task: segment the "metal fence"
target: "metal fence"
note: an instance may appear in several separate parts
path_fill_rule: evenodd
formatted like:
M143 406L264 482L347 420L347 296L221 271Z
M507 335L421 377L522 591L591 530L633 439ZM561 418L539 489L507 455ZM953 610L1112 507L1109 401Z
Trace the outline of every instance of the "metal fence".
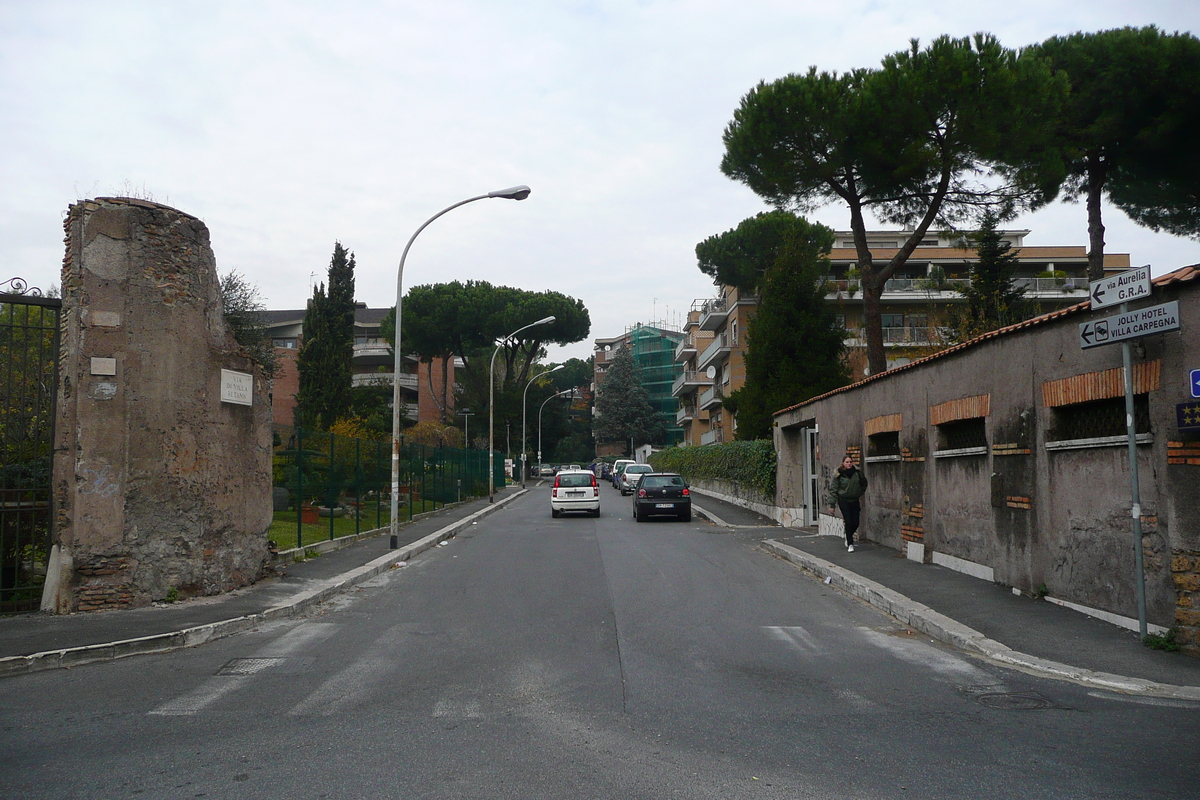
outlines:
M41 297L37 289L25 295L26 286L17 278L3 284L15 293L0 293L0 613L16 613L39 610L50 548L52 513L51 476L55 397L57 388L60 299Z
M299 428L276 426L274 432L273 487L275 519L272 533L279 547L289 546L293 535L298 549L321 539L332 539L390 525L391 440L367 440ZM432 511L465 498L487 495L487 451L469 450L408 443L401 439L398 511L402 520L411 520L415 514ZM503 457L498 452L493 460L496 486L505 486Z

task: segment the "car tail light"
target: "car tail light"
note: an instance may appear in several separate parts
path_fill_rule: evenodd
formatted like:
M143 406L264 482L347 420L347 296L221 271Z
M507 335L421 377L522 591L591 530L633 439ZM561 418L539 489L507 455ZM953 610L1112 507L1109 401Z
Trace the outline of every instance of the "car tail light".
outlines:
M556 475L554 481L553 488L557 489L560 485L560 476Z
M638 493L638 497L646 497L647 495L646 490L644 489L639 489Z
M595 489L598 485L595 475L591 475L591 486Z
M685 487L682 491L682 496L687 497L690 495L689 489Z

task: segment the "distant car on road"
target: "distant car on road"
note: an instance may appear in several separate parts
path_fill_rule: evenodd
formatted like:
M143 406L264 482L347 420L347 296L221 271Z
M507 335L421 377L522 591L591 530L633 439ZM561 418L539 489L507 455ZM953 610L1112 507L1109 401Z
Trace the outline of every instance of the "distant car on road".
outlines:
M633 501L633 514L635 521L641 522L650 516L669 515L686 522L691 520L691 504L690 491L683 477L674 473L651 473L641 474Z
M625 467L636 462L631 459L619 459L614 462L610 477L612 484L615 489L620 489L620 475Z
M596 517L600 517L600 503L598 482L593 472L581 470L562 470L555 477L551 492L551 507L552 517L558 517L565 512L586 512Z
M621 482L620 489L623 496L632 493L636 490L638 482L643 475L654 472L653 467L647 464L627 464L621 474Z
M553 477L555 473L555 469L552 465L544 464L539 467L539 476L544 477Z

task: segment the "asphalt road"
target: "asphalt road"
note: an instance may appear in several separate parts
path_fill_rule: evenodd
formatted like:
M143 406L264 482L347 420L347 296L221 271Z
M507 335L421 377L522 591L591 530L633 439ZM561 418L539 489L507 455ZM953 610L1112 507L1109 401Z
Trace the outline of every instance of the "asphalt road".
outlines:
M923 638L755 547L770 531L720 529L702 520L632 522L628 498L603 488L603 516L551 519L546 489L536 489L442 546L297 620L278 622L194 649L11 678L0 683L0 797L27 798L896 798L1176 798L1199 796L1194 770L1200 744L1200 706L1179 701L1127 698L1001 669Z

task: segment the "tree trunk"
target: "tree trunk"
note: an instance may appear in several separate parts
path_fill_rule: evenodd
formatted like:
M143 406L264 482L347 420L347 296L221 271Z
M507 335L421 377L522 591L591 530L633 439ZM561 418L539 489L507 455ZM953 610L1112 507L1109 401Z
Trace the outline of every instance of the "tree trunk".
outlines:
M453 358L453 353L448 356L443 356L442 361L442 375L439 408L442 418L443 424L449 424L452 420L452 416L449 409L449 402L448 398L449 388L449 377L448 379L449 366Z
M862 330L866 345L869 374L875 374L886 370L886 356L883 344L880 303L883 281L878 280L874 270L873 257L867 243L865 224L861 205L855 197L850 199L851 221L851 228L856 249L857 267L860 273L860 283L863 293L863 326ZM852 375L852 380L859 380L862 376Z
M1088 263L1088 280L1093 281L1102 279L1104 275L1104 231L1101 202L1103 189L1106 178L1106 168L1099 155L1089 153L1087 170L1088 174L1087 203L1089 242Z

